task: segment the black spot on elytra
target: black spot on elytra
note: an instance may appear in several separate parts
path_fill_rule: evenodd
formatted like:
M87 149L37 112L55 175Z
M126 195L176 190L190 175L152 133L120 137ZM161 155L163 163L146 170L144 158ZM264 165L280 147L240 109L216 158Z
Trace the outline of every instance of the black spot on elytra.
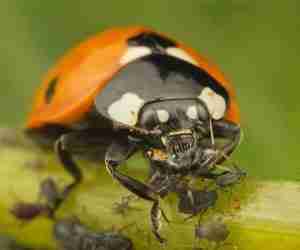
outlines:
M50 103L54 95L55 91L58 81L58 77L56 77L51 80L45 93L45 97L46 103Z
M169 39L163 37L157 34L153 33L145 32L133 37L128 40L128 44L131 46L143 46L151 48L154 52L163 52L161 51L169 47L176 47L176 43Z

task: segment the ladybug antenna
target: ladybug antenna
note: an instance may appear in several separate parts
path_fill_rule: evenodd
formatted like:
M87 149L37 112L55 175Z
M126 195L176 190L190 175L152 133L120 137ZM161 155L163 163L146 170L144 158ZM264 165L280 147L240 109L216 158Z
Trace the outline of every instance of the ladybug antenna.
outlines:
M209 125L210 133L211 143L214 148L215 145L215 140L214 135L212 122L212 118L210 116L209 121Z

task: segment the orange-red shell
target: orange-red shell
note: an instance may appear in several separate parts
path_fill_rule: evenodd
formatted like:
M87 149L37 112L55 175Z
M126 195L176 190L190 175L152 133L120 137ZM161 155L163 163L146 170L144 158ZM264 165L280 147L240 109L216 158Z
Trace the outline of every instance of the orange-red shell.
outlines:
M93 104L94 98L109 81L113 76L117 72L125 65L120 65L120 59L127 49L127 40L132 37L147 31L156 32L144 27L128 27L126 28L117 28L111 29L92 37L67 53L47 74L42 82L41 86L38 90L34 102L33 107L26 124L27 129L38 128L50 123L53 124L69 125L80 120L90 109ZM227 91L229 95L229 107L226 114L226 119L239 124L240 120L238 106L235 98L234 89L218 68L209 62L195 51L179 42L177 46L186 51L198 64L201 68L207 72L221 84ZM45 95L51 81L57 77L58 80L53 97L48 104L46 100ZM165 37L167 36L157 33Z

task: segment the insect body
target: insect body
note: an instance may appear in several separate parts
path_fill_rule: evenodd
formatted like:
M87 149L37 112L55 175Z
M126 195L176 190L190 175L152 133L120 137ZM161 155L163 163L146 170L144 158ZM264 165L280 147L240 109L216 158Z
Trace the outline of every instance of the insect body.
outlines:
M10 211L12 215L18 219L25 221L27 221L31 220L36 217L42 214L44 214L49 215L51 211L50 210L48 206L43 204L37 203L23 202L19 202L15 204L14 205Z
M41 215L45 215L49 217L53 217L53 212L54 212L53 208L55 208L57 203L60 202L60 195L61 195L58 190L55 181L50 178L48 178L41 182L40 187L40 194L41 198L45 198L46 199L46 203L45 204L39 201L35 202L17 202L10 210L12 214L13 215L17 218L24 221L28 221L31 220L36 217Z
M242 178L246 176L246 172L239 168L235 166L234 168L227 172L221 175L216 178L216 184L222 188L230 186L239 182Z
M141 27L111 29L84 42L61 59L45 78L36 96L32 111L28 118L26 127L27 133L47 135L56 139L55 150L64 167L74 177L74 182L67 186L63 193L65 197L82 180L82 173L71 155L77 152L82 153L82 149L97 148L99 153L104 153L106 169L114 179L137 196L153 202L151 214L153 223L160 209L157 209L160 195L146 184L119 172L118 167L138 150L142 150L152 165L156 165L163 175L174 175L178 176L195 175L200 170L223 160L223 156L217 155L207 162L207 150L217 148L213 140L207 145L211 138L225 139L226 143L219 150L228 155L237 147L240 137L239 112L232 87L219 70L190 48L153 30ZM54 210L60 206L59 201Z
M216 245L214 249L219 249L221 245L228 237L230 233L230 232L226 224L221 221L217 219L214 219L213 221L207 222L203 224L198 224L195 228L195 237L198 239L202 240L206 240Z
M216 191L212 190L213 191L208 191L202 190L204 191L192 190L188 190L185 192L183 192L179 194L179 198L178 210L183 213L188 214L192 214L194 215L207 210L209 208L215 205L217 199L217 195Z
M93 232L87 228L78 221L74 219L67 219L56 222L54 226L54 234L55 238L58 242L62 250L132 250L133 246L131 240L126 237L121 235L117 233L109 232Z

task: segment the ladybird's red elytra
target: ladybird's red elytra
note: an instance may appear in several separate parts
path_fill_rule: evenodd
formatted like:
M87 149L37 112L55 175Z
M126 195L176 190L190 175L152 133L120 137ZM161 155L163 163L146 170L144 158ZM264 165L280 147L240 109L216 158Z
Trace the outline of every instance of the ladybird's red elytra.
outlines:
M115 28L104 32L89 39L70 51L63 57L57 63L48 73L45 77L36 95L32 111L27 120L26 128L38 128L50 123L68 125L79 120L83 117L84 113L89 111L93 103L93 99L98 91L100 91L109 80L121 67L119 62L122 55L127 47L127 40L131 37L148 30L142 27L131 27L129 28ZM56 83L55 93L52 94L51 102L47 103L49 90L54 80Z
M88 39L70 51L48 72L36 94L32 110L26 122L26 130L31 133L39 133L55 138L55 150L66 171L73 177L74 181L64 189L60 199L56 201L53 210L57 210L63 201L82 179L82 174L72 156L75 152L84 153L81 149L96 148L102 152L106 168L112 177L134 194L153 203L151 213L152 231L160 242L164 241L159 232L159 216L162 212L159 206L159 197L163 198L163 192L156 191L161 186L154 186L162 180L176 180L188 176L216 179L218 176L212 172L216 164L223 161L234 151L240 140L240 123L239 110L233 87L219 69L191 48L165 35L145 27L113 28ZM119 172L118 167L138 150L142 150L150 162L152 177L148 184ZM166 193L171 190L172 183L168 183ZM218 138L225 142L219 145Z

